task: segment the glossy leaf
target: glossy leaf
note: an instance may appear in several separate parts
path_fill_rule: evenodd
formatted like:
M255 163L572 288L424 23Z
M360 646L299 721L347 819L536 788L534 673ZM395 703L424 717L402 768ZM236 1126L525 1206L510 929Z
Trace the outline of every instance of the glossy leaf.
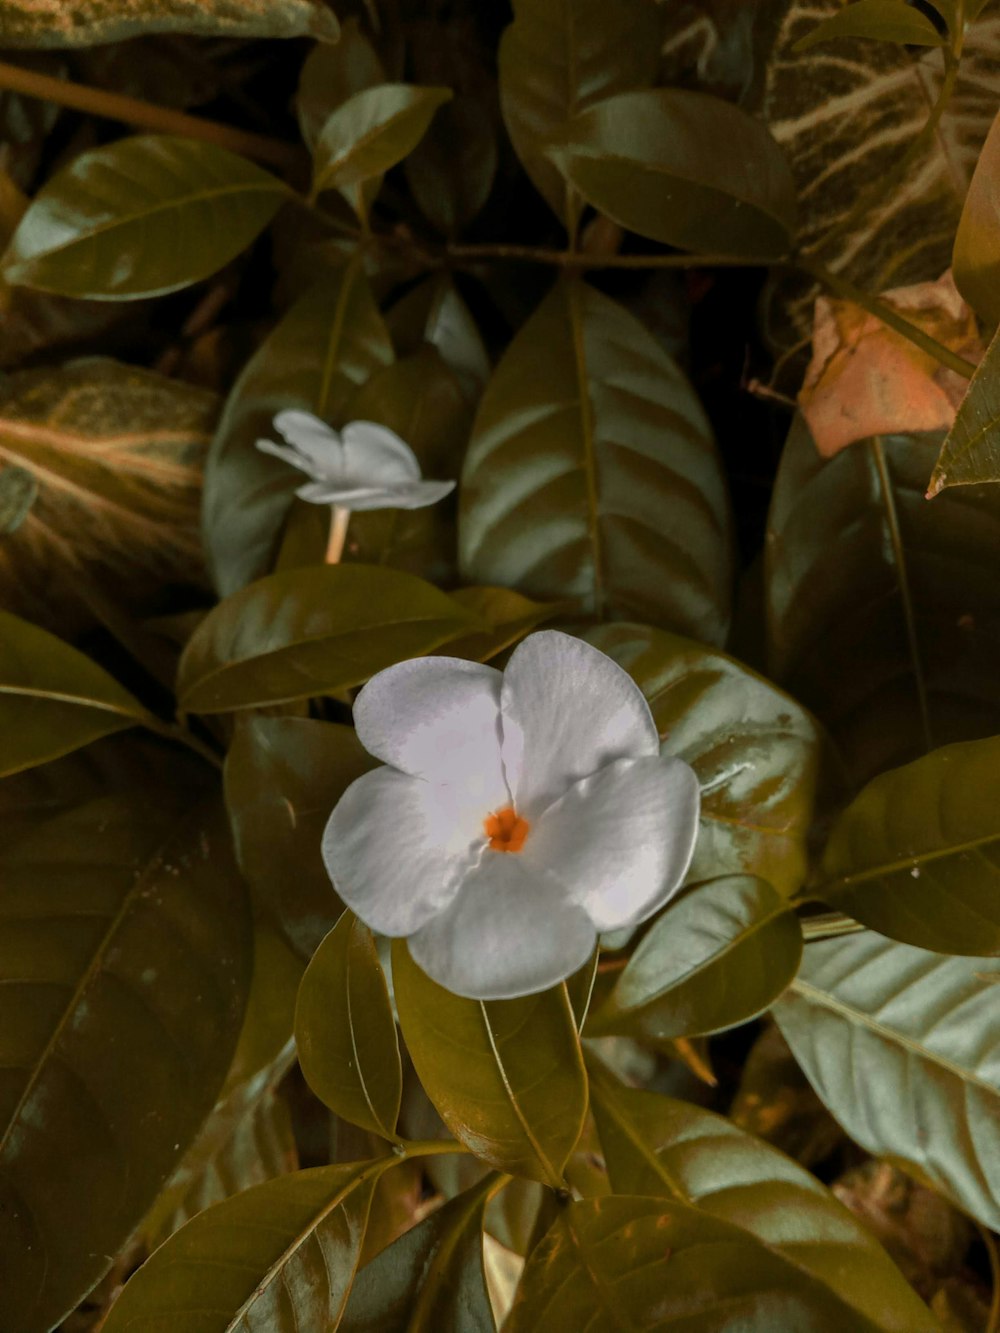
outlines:
M995 1229L1000 1221L1000 1087L996 1009L1000 968L994 959L943 957L866 932L808 945L800 976L773 1010L785 1038L822 1100L853 1139L869 1152L906 1162L985 1226Z
M532 631L559 614L572 610L572 603L539 603L523 596L513 589L492 587L457 588L451 595L454 599L490 626L489 631L475 634L456 640L448 645L448 655L461 657L475 661L488 661Z
M355 93L329 116L318 137L315 154L314 194L335 188L345 192L381 175L409 154L424 135L437 108L452 98L452 91L446 88L425 88L399 83L382 83Z
M148 715L142 705L102 668L73 647L29 622L0 610L0 777L51 760L102 737L135 725Z
M559 1186L564 1166L582 1130L587 1104L587 1087L577 1028L565 985L517 1000L482 1002L459 997L437 985L412 961L404 941L394 941L392 953L394 990L403 1037L421 1084L451 1132L485 1162L500 1170Z
M687 380L644 327L619 305L580 281L559 282L515 337L484 394L465 463L460 512L460 559L466 582L512 586L528 596L556 600L573 597L583 614L606 619L637 618L685 631L707 641L722 641L728 626L732 553L728 501L721 469L706 418Z
M266 577L221 602L199 625L186 646L179 668L178 693L181 708L189 712L225 712L306 698L355 686L390 664L425 653L479 626L475 618L434 586L405 573L376 566L342 564L293 570Z
M994 555L1000 543L1000 489L963 487L927 503L923 497L936 446L933 437L886 437L858 443L825 462L819 457L802 422L796 421L782 457L769 515L766 568L770 673L829 726L857 783L940 745L1000 732L1000 675L989 665L1000 657L1000 592Z
M346 911L313 956L300 985L295 1018L295 1034L300 1064L307 1083L324 1104L342 1119L389 1139L394 1139L402 1088L402 1076L391 1000L371 931L351 913Z
M225 792L237 859L258 903L270 914L299 955L309 959L344 909L332 886L320 853L321 836L332 809L348 786L377 762L361 746L352 727L302 718L250 716L240 719L225 763Z
M968 955L1000 954L1000 737L944 747L908 765L877 776L839 817L825 848L816 896L890 938L938 952Z
M805 1324L809 1328L851 1329L867 1333L932 1333L939 1326L870 1233L819 1181L790 1158L721 1116L686 1102L623 1086L596 1063L591 1069L593 1107L611 1183L617 1193L665 1196L738 1228L765 1261L780 1263L779 1289L799 1294L824 1312L826 1322Z
M231 858L228 831L213 811L179 811L176 796L152 789L133 797L120 795L89 802L24 834L3 852L0 870L0 1006L0 1286L4 1293L4 1319L13 1329L46 1329L59 1322L99 1279L141 1219L216 1101L239 1033L250 980L252 941L245 891Z
M203 528L209 569L217 591L225 597L268 571L301 474L280 460L264 454L255 447L257 437L274 438L273 418L282 408L303 408L336 425L344 425L347 405L357 386L393 359L392 345L361 267L354 262L333 277L319 280L285 315L246 366L228 398L206 465Z
M388 312L387 321L394 340L402 355L417 351L423 343L430 343L455 375L471 401L477 401L490 375L490 360L476 321L458 289L447 275L438 275L425 280L409 290Z
M335 1329L345 1306L360 1254L374 1180L386 1164L370 1162L318 1167L258 1185L199 1214L159 1248L131 1278L103 1326L103 1333L280 1333Z
M439 109L425 135L406 159L404 168L408 185L421 211L437 230L453 238L480 213L490 195L497 172L498 156L495 118L485 100L473 95L458 96Z
M170 32L219 37L283 37L312 36L328 42L336 41L339 29L335 14L320 0L242 0L237 8L226 0L147 0L123 8L119 0L89 0L85 9L40 8L34 0L4 0L4 43L10 47L74 47L120 42L139 33Z
M134 136L85 152L56 174L32 201L3 258L2 275L8 282L69 296L121 300L166 294L208 277L247 247L270 221L288 195L287 187L276 177L226 149L201 141L165 135Z
M640 89L601 100L551 137L548 153L568 182L602 213L635 233L683 249L756 258L777 258L789 250L795 225L797 192L785 157L765 126L738 107L706 94L682 89Z
M367 37L361 32L357 19L352 18L342 25L339 39L334 43L316 43L302 67L296 101L299 124L304 142L313 151L324 125L333 111L357 92L385 81L385 73L381 60Z
M587 1036L616 1032L657 1041L708 1034L745 1022L765 1010L795 976L802 954L802 936L797 917L768 883L750 876L731 876L694 887L666 910L643 937L604 1003L588 1020Z
M340 1328L343 1333L496 1333L486 1283L483 1256L483 1213L488 1194L497 1187L495 1178L489 1175L483 1183L448 1201L380 1253L358 1274Z
M970 383L956 415L954 423L942 446L929 481L927 498L932 499L948 487L998 483L1000 477L1000 332L993 338ZM997 272L1000 276L1000 252L998 252ZM993 285L991 280L985 285L992 291ZM1000 215L996 223L1000 229Z
M498 52L501 107L508 134L530 178L563 223L571 225L580 206L567 197L566 184L545 152L549 136L585 106L621 91L651 84L656 76L659 57L660 20L654 7L643 0L617 0L614 24L608 21L608 9L598 0L574 0L554 6L546 0L515 0L513 22L504 32Z
M799 52L806 50L813 46L842 37L857 37L892 43L923 46L942 46L946 42L928 17L902 0L856 0L842 9L823 20L808 34L795 43L793 50Z
M690 874L697 881L740 872L760 876L787 897L798 890L806 877L807 849L823 743L816 722L793 699L735 659L679 636L639 625L618 624L593 628L584 636L628 671L647 697L662 740L662 751L683 759L695 769L702 788L701 827Z

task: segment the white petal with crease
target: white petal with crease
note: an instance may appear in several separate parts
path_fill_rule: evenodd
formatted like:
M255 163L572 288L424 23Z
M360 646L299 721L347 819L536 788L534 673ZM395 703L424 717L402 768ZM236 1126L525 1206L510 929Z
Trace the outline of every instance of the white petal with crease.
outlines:
M420 466L410 446L391 430L374 422L354 421L345 426L341 433L345 454L347 476L367 484L380 483L390 486L418 481L421 475Z
M290 409L278 413L274 419L274 425L287 443L294 446L316 467L318 474L329 477L343 475L345 454L340 434L315 415L296 409Z

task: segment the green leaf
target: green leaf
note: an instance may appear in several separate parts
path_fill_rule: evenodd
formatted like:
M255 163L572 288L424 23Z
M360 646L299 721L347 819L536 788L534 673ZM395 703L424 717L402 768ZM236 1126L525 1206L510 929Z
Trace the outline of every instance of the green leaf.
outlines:
M682 249L742 256L749 259L778 258L789 250L796 220L796 189L787 161L765 125L734 105L704 93L678 89L643 89L622 93L597 103L551 137L548 155L573 187L602 213L635 233Z
M332 113L324 124L316 145L313 190L314 195L335 187L345 193L370 180L378 178L412 151L425 133L437 108L452 98L451 89L419 87L400 83L384 83L356 92Z
M293 948L308 960L344 909L331 884L320 854L321 835L332 809L348 786L376 763L359 742L352 727L302 718L249 716L240 719L225 762L225 792L237 859L258 903L269 913Z
M340 1328L343 1333L496 1333L489 1299L483 1261L483 1215L488 1195L496 1189L496 1178L490 1175L480 1184L445 1203L375 1257L357 1276Z
M177 696L184 712L214 713L294 701L343 690L361 683L390 664L423 654L479 626L475 617L434 586L401 571L374 566L345 564L292 570L267 576L223 601L197 626L180 661Z
M460 657L473 661L488 661L548 620L573 608L570 602L538 603L511 589L495 587L470 587L457 589L451 593L452 598L491 627L488 631L463 637L449 644L448 655Z
M347 423L346 408L355 388L393 359L392 345L360 263L355 262L330 278L321 279L292 307L247 364L228 398L206 465L203 515L204 541L212 580L220 595L227 596L268 571L277 548L279 535L301 475L288 465L255 449L256 438L274 436L273 416L289 406L308 410L337 426Z
M2 275L8 282L69 296L124 301L173 292L211 275L246 248L266 226L290 193L282 181L241 157L214 144L168 135L144 135L125 139L82 153L53 177L30 204L3 259Z
M694 887L666 910L643 937L604 1003L588 1020L587 1036L617 1033L658 1041L709 1034L744 1022L764 1011L795 976L802 954L802 935L796 915L768 883L750 876L731 876Z
M402 1076L392 1004L371 931L351 913L346 911L315 953L300 986L295 1017L295 1035L301 1069L310 1088L330 1110L343 1119L390 1140L394 1139L402 1091Z
M809 33L797 41L792 48L794 52L802 52L818 44L842 37L868 38L883 42L923 46L944 46L946 41L929 18L904 0L857 0L822 21Z
M385 81L385 73L381 60L366 36L362 33L357 18L351 18L342 25L339 40L334 43L317 43L303 64L296 99L296 107L303 140L312 153L324 125L333 111L357 92Z
M151 788L133 797L118 796L95 800L26 832L4 851L0 868L0 1068L0 1286L4 1293L4 1319L12 1329L49 1329L76 1305L102 1275L147 1210L217 1099L240 1028L250 980L252 937L246 894L230 854L228 829L213 809L179 810L176 792Z
M695 881L744 872L768 881L784 896L792 896L803 884L808 866L808 844L823 743L817 723L794 700L734 658L687 639L642 625L617 624L591 628L584 637L628 670L649 701L665 753L682 758L694 768L702 788L701 827L690 874Z
M16 465L5 465L0 472L0 535L5 537L15 532L23 523L35 502L38 494L38 485L34 474L26 469Z
M942 446L929 481L926 498L933 499L948 487L1000 482L1000 330L994 336L959 406L954 423ZM1000 275L1000 253L998 253L998 275Z
M5 45L11 47L76 47L123 41L130 37L158 32L186 33L219 37L265 37L286 38L310 35L328 42L336 42L339 28L335 14L322 0L241 0L237 7L228 0L146 0L124 7L119 0L87 0L86 7L40 9L37 0L3 0Z
M877 776L839 817L826 846L814 895L890 938L937 952L967 955L1000 954L1000 741L999 737L944 747L908 765Z
M411 958L404 941L394 941L392 955L394 991L404 1040L421 1084L451 1132L485 1162L498 1170L542 1181L561 1188L562 1172L582 1130L587 1106L587 1085L576 1024L565 983L542 993L515 1000L481 1002L456 996L429 979Z
M818 1094L851 1137L870 1153L902 1160L991 1230L1000 1224L1000 1077L998 1073L996 1011L1000 970L994 958L946 958L866 932L808 945L800 976L773 1010L781 1030Z
M409 290L388 312L387 321L401 356L417 351L423 343L431 344L457 377L470 400L477 401L489 377L491 369L488 353L472 313L451 279L444 273L426 279Z
M32 624L6 612L0 613L0 777L46 762L105 736L140 723L149 716L143 706L103 669L70 645Z
M1000 303L995 290L1000 273L1000 209L997 197L997 182L1000 175L1000 115L994 121L980 153L964 203L953 249L952 266L955 284L962 295L987 323L994 326L1000 323Z
M394 1160L319 1167L261 1184L200 1213L160 1247L130 1279L103 1326L103 1333L273 1333L335 1329L343 1312L357 1266L375 1179Z
M823 1311L829 1322L802 1325L809 1328L851 1329L863 1333L934 1333L936 1322L868 1231L821 1183L789 1157L734 1125L730 1120L686 1102L623 1086L595 1062L591 1067L592 1102L606 1164L615 1193L663 1195L740 1229L764 1261L780 1263L779 1290L797 1292Z
M503 32L498 53L501 108L510 139L528 175L562 222L572 226L580 205L569 198L565 182L544 152L549 136L585 106L620 91L652 84L659 65L661 22L654 6L643 0L618 0L610 23L607 8L597 0L562 0L555 6L547 0L515 0L513 23Z
M941 745L1000 732L1000 675L986 664L1000 659L1000 588L996 576L996 552L1000 547L1000 489L964 487L927 503L923 495L937 443L932 436L891 436L857 443L825 461L818 455L803 421L796 420L782 456L769 515L766 564L769 673L824 721L844 754L856 784Z
M498 157L495 117L487 103L476 95L460 95L439 110L423 138L406 159L404 166L407 183L420 210L436 229L448 237L454 237L477 216L487 202L496 178Z
M729 621L732 545L727 491L708 423L688 381L648 331L620 306L581 281L559 282L512 341L483 398L465 463L460 510L460 558L466 582L510 586L533 598L574 599L583 613L597 618L642 620L675 628L707 641L722 641Z

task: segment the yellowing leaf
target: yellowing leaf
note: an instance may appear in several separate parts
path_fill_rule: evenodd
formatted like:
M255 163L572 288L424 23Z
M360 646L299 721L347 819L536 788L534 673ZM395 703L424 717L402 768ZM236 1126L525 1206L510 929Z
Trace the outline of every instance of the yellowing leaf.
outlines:
M816 302L812 359L798 400L820 454L829 458L851 443L883 434L915 433L950 429L969 382L877 318L852 302L821 297ZM956 353L977 361L984 354L973 312L960 296L949 272L935 282L921 283L884 293L881 300Z

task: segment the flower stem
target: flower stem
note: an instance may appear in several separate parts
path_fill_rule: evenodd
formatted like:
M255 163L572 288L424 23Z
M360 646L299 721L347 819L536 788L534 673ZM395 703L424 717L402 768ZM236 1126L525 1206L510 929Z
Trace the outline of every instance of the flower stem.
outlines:
M58 78L0 61L0 88L148 130L212 142L244 156L278 167L288 168L301 165L305 159L302 150L295 145L159 106L128 96Z
M350 518L350 510L343 506L333 505L331 509L330 529L325 557L325 564L334 565L340 562L345 542L348 525Z

